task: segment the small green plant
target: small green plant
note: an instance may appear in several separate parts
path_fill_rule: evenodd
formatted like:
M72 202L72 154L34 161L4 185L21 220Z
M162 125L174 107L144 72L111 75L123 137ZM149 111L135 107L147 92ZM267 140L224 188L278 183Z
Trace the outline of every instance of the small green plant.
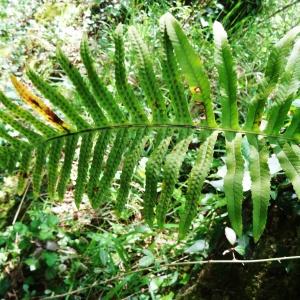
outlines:
M19 134L19 138L13 137L8 129L0 126L0 136L8 142L0 148L2 165L7 165L20 154L19 165L19 193L23 191L33 158L32 182L35 195L39 195L45 169L48 176L48 191L51 198L63 198L68 184L77 146L80 146L75 193L75 201L78 208L81 203L83 194L87 193L92 206L96 209L110 199L110 190L118 169L123 168L118 182L120 186L115 207L119 215L124 210L135 168L146 151L150 153L146 166L145 190L143 194L143 215L148 224L152 226L155 219L160 229L164 226L166 215L172 203L172 197L182 164L192 139L201 141L194 164L187 181L186 201L183 205L179 229L179 238L185 236L197 211L197 204L204 181L211 169L215 144L221 133L225 137L227 174L224 179L224 189L231 225L239 237L243 231L242 213L243 191L242 182L246 167L250 170L253 207L253 234L255 241L259 239L265 227L270 194L270 175L268 164L270 153L274 152L299 198L300 194L300 110L297 104L292 105L299 91L300 79L300 41L297 37L300 31L299 25L286 34L270 51L264 79L258 84L256 96L249 103L245 119L240 115L237 96L238 83L235 64L225 31L220 23L214 22L215 61L218 74L218 91L215 106L212 99L211 85L202 61L190 44L179 23L168 13L160 19L162 50L154 54L161 57L160 63L163 76L163 82L156 77L150 52L135 28L129 27L128 34L132 45L138 81L141 90L128 83L125 65L124 33L120 25L114 34L115 50L114 64L116 92L111 92L106 85L106 81L98 76L86 38L82 42L80 50L81 58L86 70L86 79L59 48L57 52L58 61L80 96L85 113L81 115L66 97L29 67L27 74L32 83L51 104L55 112L16 78L12 76L12 81L22 100L37 112L38 116L0 93L0 100L6 108L0 114L3 124L11 126ZM203 105L203 115L192 117L189 106L196 103ZM162 177L161 192L156 191ZM167 89L167 96L161 92ZM188 91L183 82L184 76Z

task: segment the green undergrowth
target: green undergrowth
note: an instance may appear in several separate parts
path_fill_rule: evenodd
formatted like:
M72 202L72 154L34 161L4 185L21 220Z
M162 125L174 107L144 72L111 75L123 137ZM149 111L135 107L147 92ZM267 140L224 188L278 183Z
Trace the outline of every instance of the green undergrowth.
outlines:
M173 290L179 288L188 282L199 267L189 268L185 271L177 268L164 268L164 264L185 260L199 260L207 257L210 245L208 239L211 234L212 229L222 222L226 214L220 214L225 203L213 194L204 196L202 211L207 217L200 214L194 222L194 232L184 242L178 243L177 238L177 225L170 222L164 231L154 233L142 220L138 212L123 217L123 221L119 220L111 213L112 209L107 205L100 213L96 213L86 204L79 212L69 200L51 206L47 201L41 202L33 202L21 219L0 234L0 296L4 297L8 291L17 294L24 299L31 299L67 293L64 299L75 299L71 292L68 297L68 292L75 291L76 299L90 299L104 295L104 299L122 299L126 297L133 299L173 299L174 294ZM178 190L176 197L179 201L182 196ZM26 200L30 201L31 191Z
M223 158L225 150L218 144L212 166L218 173L207 178L199 203L200 207L189 234L184 241L178 242L178 220L182 204L185 200L187 173L191 170L197 149L189 149L173 196L174 208L167 216L168 224L160 231L155 227L152 231L141 218L141 201L138 195L144 175L143 170L133 177L133 189L127 209L120 219L115 216L111 204L107 204L100 212L92 210L85 198L80 210L76 209L73 203L74 196L71 189L62 202L49 202L46 187L38 201L33 201L32 190L27 194L16 223L11 225L21 198L14 195L16 188L14 177L0 179L0 229L0 298L13 293L21 299L41 299L48 296L66 294L62 299L149 299L172 300L183 286L192 284L201 268L200 266L172 268L163 268L166 263L210 258L212 253L221 255L219 247L213 242L224 235L224 227L229 224L225 207L226 203L222 195ZM117 1L116 6L107 1L95 0L78 5L78 1L59 1L43 4L37 1L33 8L26 1L14 2L12 11L5 12L8 6L7 1L0 1L2 10L0 16L5 21L0 24L0 39L1 85L9 96L16 98L15 94L7 84L8 73L22 74L26 63L35 66L43 75L65 87L70 97L80 111L79 96L71 90L69 82L53 58L56 43L67 45L65 50L73 60L77 55L82 32L96 38L95 43L90 46L105 78L112 75L110 64L113 59L112 39L110 32L121 22L127 25L135 24L145 39L158 40L157 19L168 10L183 22L185 31L201 56L206 58L205 65L212 79L216 78L216 71L213 67L214 51L212 44L211 25L222 11L222 4L215 0L210 7L197 7L198 1L190 1L192 6L180 1ZM292 27L299 23L300 5L296 5L273 17L269 18L278 9L286 5L288 1L271 1L266 1L256 16L235 24L234 30L229 31L229 38L238 66L239 90L243 91L238 97L242 114L246 103L256 93L255 84L261 79L265 63L263 59L274 42ZM276 172L272 175L271 206L281 201L277 197L278 190L287 190L288 197L292 197L291 188L275 161L273 161ZM249 250L250 228L246 228L245 233L235 246L235 255L250 255ZM118 183L111 188L112 199L116 200ZM200 113L202 108L195 105L192 110L194 116ZM129 68L129 81L134 84L136 79ZM151 53L155 53L157 45L152 45ZM231 247L227 242L221 239L227 249ZM247 210L249 197L243 202ZM230 252L226 258L232 259ZM39 65L38 61L48 62ZM109 89L111 83L106 82ZM33 21L28 24L27 19Z

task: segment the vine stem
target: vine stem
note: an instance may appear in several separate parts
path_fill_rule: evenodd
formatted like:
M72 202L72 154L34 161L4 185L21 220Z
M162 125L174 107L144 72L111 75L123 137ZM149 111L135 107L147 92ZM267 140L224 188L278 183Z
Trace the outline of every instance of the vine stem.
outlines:
M299 256L295 256L268 258L263 259L243 260L236 259L230 260L210 260L190 261L169 263L161 265L159 270L154 270L153 274L154 273L160 272L167 268L183 266L192 265L216 264L241 264L243 265L248 264L261 263L276 262L281 263L281 261L294 260L300 259L300 254ZM39 299L45 300L49 300L63 298L67 296L76 294L88 289L94 288L94 287L112 282L124 278L124 277L135 273L147 271L151 271L158 266L151 266L153 267L142 268L123 273L117 276L115 276L106 280L100 281L96 281L92 284L86 287L78 289L62 294L40 298Z

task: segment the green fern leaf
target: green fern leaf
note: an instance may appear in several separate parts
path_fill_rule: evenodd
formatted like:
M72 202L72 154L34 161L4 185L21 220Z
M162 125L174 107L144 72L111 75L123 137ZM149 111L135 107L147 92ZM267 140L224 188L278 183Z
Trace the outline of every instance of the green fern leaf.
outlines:
M87 189L88 195L91 200L95 195L95 194L99 189L98 182L99 184L99 178L102 170L103 160L105 152L106 149L111 139L112 135L110 131L103 131L99 136L97 139L94 149L93 158L89 173L89 181Z
M124 208L129 193L130 185L134 171L135 166L136 166L139 159L144 146L145 142L143 138L145 135L145 129L137 129L135 137L130 146L128 150L128 153L124 163L120 180L120 186L116 202L116 211L120 214Z
M146 176L145 191L143 199L143 215L146 221L151 228L153 224L154 214L154 208L156 204L157 194L157 186L161 172L162 164L169 146L171 140L171 136L169 136L164 138L155 149L147 162L146 167Z
M122 26L119 25L116 30L114 35L115 49L115 55L114 59L115 69L115 73L116 87L118 92L120 96L120 99L129 112L131 117L134 122L141 123L147 123L148 119L142 105L135 96L132 89L127 82L127 78L125 66L125 55L124 44L122 34L123 34L122 30Z
M58 177L58 170L59 162L61 154L61 151L64 145L64 139L56 139L51 142L51 143L49 151L48 162L48 191L50 199L53 199L55 195L57 179Z
M82 118L80 116L72 104L52 86L40 77L37 73L30 69L27 70L27 75L34 85L44 96L46 98L56 107L60 109L77 128L78 129L88 128L89 124Z
M110 152L106 163L104 172L99 184L99 189L95 195L94 199L90 199L92 204L93 208L99 207L104 201L104 200L108 195L108 191L110 187L112 181L116 173L118 167L122 159L122 157L126 149L130 136L130 132L125 129L119 129L117 132L114 143Z
M132 44L138 77L136 84L130 85L125 68L125 51L121 25L114 34L115 49L114 62L116 91L111 92L106 86L106 80L98 76L86 39L82 40L80 54L87 73L86 79L59 49L56 56L74 87L83 105L81 112L53 86L32 70L27 71L28 76L35 86L50 102L51 107L14 76L12 82L25 105L19 106L19 102L8 98L0 91L0 102L5 106L5 110L0 110L1 127L0 167L12 173L19 167L19 192L23 192L28 174L32 173L33 192L35 197L39 195L44 172L48 168L48 189L50 197L58 195L61 200L65 194L73 165L78 168L75 190L75 203L79 206L86 191L93 208L98 208L104 201L109 200L109 192L115 181L120 184L116 205L117 212L122 212L129 194L133 175L141 155L149 157L146 167L145 190L143 201L143 214L147 223L152 227L155 210L158 226L163 227L180 171L192 138L207 137L199 149L195 163L187 182L187 192L179 226L179 238L183 238L188 231L197 210L197 202L205 179L211 168L215 143L219 132L225 134L227 173L224 180L224 189L228 207L228 213L232 226L239 236L243 233L242 210L243 194L244 158L250 170L253 207L253 234L255 242L259 239L265 227L270 193L270 176L267 162L271 150L276 154L286 175L291 182L298 197L300 196L300 111L294 101L300 90L300 53L299 26L291 31L273 47L268 60L264 78L257 87L255 96L250 102L245 124L240 124L237 99L237 82L234 58L222 26L216 22L214 28L216 51L216 65L218 72L221 101L221 125L217 128L209 80L202 62L189 42L179 24L170 14L165 14L160 21L162 52L158 51L163 78L162 82L154 70L152 57L136 29L129 27L129 34ZM186 78L193 100L203 102L206 115L204 124L193 124L181 74ZM246 136L250 150L242 155L241 148L242 140L246 143ZM159 198L157 190L159 181L163 182ZM119 182L116 173L122 170ZM261 129L264 124L264 120L268 121L265 129ZM76 148L80 147L79 160ZM223 139L218 139L218 145L223 143ZM220 114L216 105L216 115ZM28 104L35 112L28 109Z
M89 113L93 119L96 125L99 126L107 124L107 120L106 118L94 97L91 93L86 83L77 69L73 65L64 53L58 48L57 52L57 56L59 63L70 79L75 87L82 101L82 103L86 108Z
M64 197L65 191L66 193L67 184L69 180L71 172L73 159L75 154L76 149L79 137L78 135L70 135L72 136L65 137L64 158L63 164L61 169L58 183L57 187L57 191L59 199L62 200Z
M85 189L85 185L87 181L87 177L89 166L89 161L91 157L93 144L94 133L85 133L82 137L80 150L77 175L75 189L75 203L78 208L79 208Z
M153 116L153 122L158 123L166 121L166 109L163 97L157 84L157 80L155 76L151 60L149 51L135 28L131 26L129 29L129 34L135 51L136 57L136 65L138 70L140 82L142 88L145 94L148 101L148 106L151 108Z
M199 101L204 103L207 121L207 124L211 127L216 127L215 119L211 97L211 90L209 81L205 70L202 62L199 57L190 44L188 40L180 26L178 22L170 13L166 13L160 20L161 26L166 28L169 37L175 50L176 56L182 70L189 84L190 89L195 101Z
M200 196L201 190L205 179L209 172L213 157L214 147L217 137L218 133L214 131L199 148L195 163L193 167L187 183L188 187L186 196L186 200L181 217L179 227L179 239L184 238L187 233L191 223L193 219L197 212L197 200Z
M41 185L44 174L44 168L46 164L46 159L48 152L48 145L41 145L36 148L35 166L33 172L32 179L33 189L33 193L35 198L39 198L38 197L40 193Z
M164 26L161 29L161 39L163 47L163 54L162 67L163 75L168 87L170 95L171 100L171 104L174 111L176 123L190 124L192 122L188 107L188 103L186 97L184 93L184 88L180 80L178 66L174 52L172 44L165 28L164 24L160 24Z
M120 123L124 122L124 118L123 114L117 104L112 95L106 87L105 85L99 77L96 71L91 55L88 45L86 36L82 41L81 45L80 50L81 57L87 71L87 74L92 87L96 99L100 107L104 108L104 109L109 115L114 122Z
M263 142L258 140L256 136L247 135L247 137L250 147L250 151L249 168L251 179L251 188L253 207L253 233L254 241L257 242L264 230L266 225L268 209L269 201L270 197L271 187L270 183L271 177L269 170L268 163L269 152L267 146L263 144Z
M18 178L18 182L17 191L18 195L22 195L25 189L25 187L29 177L29 171L30 165L32 158L32 154L33 150L31 149L27 149L23 151L22 156L19 167Z
M238 236L242 235L243 228L242 219L242 212L243 190L242 184L244 172L244 161L242 156L241 149L242 135L240 134L232 135L227 133L226 138L226 153L227 155L226 159L227 173L224 179L224 190L227 201L228 212L232 227L234 229Z
M186 153L189 145L192 139L192 136L189 136L178 143L174 148L171 153L167 155L164 167L163 175L162 190L156 212L157 222L159 227L161 228L163 227L167 211L169 207L169 203L172 196L179 173L179 171Z
M239 129L239 124L237 102L237 77L236 73L233 59L230 47L227 40L227 35L224 29L220 23L216 21L213 26L214 32L214 36L216 51L216 65L218 70L221 100L222 110L222 127L224 128Z

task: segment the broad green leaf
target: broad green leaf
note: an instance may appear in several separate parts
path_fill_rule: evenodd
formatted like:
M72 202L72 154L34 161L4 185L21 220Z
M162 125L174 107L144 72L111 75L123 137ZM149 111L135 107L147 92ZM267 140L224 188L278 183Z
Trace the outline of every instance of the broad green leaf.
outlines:
M226 161L227 171L226 175L224 179L224 190L227 201L228 212L232 227L239 237L242 235L243 228L242 219L243 186L242 186L244 171L244 161L242 156L241 149L242 135L238 134L234 136L230 134L227 134L226 139L226 155L227 153Z
M199 56L195 51L189 42L181 27L179 23L170 13L167 13L160 18L161 28L166 28L167 33L172 44L175 50L176 57L183 72L188 82L190 90L193 96L195 101L199 101L204 103L206 114L207 122L209 126L214 127L216 126L211 95L211 89L209 80L205 69L201 60Z
M237 77L232 52L227 40L227 35L224 29L220 23L216 21L213 26L214 38L216 51L215 52L215 59L218 72L219 76L219 81L220 93L222 109L222 127L225 128L238 129L239 127L238 113L237 102Z
M286 143L282 146L278 144L273 144L273 147L276 154L283 170L285 171L285 173L291 182L298 197L300 200L300 150L299 146L294 144L290 145L289 143Z
M251 179L251 188L253 207L253 236L256 243L263 232L266 225L268 209L269 202L271 189L270 183L271 177L269 170L268 163L269 152L267 146L263 144L263 142L258 140L256 136L252 136L248 135L248 139L250 147L250 154L249 167Z

